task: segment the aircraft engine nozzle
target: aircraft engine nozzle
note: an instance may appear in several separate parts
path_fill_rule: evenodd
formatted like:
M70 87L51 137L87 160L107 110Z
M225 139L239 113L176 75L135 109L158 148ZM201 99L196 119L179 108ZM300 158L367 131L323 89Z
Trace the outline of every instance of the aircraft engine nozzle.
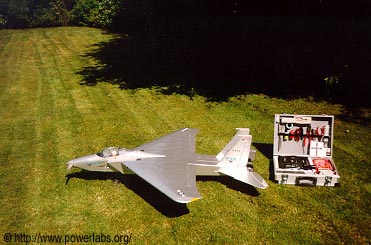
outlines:
M74 161L72 160L71 160L67 162L67 170L65 171L69 172L74 165Z

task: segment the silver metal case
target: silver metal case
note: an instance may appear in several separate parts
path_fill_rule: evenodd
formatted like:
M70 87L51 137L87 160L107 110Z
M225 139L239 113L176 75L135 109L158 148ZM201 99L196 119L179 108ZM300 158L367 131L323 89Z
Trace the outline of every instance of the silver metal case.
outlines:
M307 185L312 186L335 186L339 184L339 176L338 171L332 158L333 148L333 137L334 117L327 115L305 115L283 114L276 114L274 124L274 135L273 158L274 177L277 182L281 184Z

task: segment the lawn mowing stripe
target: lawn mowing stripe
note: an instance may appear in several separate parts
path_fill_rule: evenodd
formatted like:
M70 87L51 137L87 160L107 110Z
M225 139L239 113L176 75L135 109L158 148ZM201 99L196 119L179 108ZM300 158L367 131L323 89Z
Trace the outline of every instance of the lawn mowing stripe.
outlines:
M47 82L52 82L51 86L54 88L55 104L54 103L55 110L54 121L55 128L59 136L59 140L64 142L63 147L64 149L59 149L59 152L64 152L64 154L72 155L73 150L72 146L75 140L72 135L77 135L77 120L81 119L80 115L74 110L76 106L73 96L71 94L72 85L70 81L74 74L71 71L74 64L70 62L64 62L72 59L68 58L74 55L69 55L70 49L66 49L68 43L59 43L57 39L50 35L51 39L44 39L45 43L49 45L48 50L52 57L55 69L51 69L49 77L54 77ZM67 139L68 137L69 141L67 145L65 145ZM54 50L60 50L56 54ZM66 73L64 70L70 71ZM63 156L61 156L63 160Z
M125 101L125 108L131 111L132 115L134 115L136 123L139 123L135 130L138 132L140 128L145 127L146 131L138 134L142 137L140 145L142 144L169 133L176 130L169 128L167 120L163 120L162 116L153 108L153 103L152 98L153 94L147 90L139 90L135 92L129 91L125 94L128 94L130 99L128 100L122 97L122 101Z
M93 199L89 198L88 200L84 200L88 203L92 203L97 204L97 207L93 206L92 207L93 209L86 213L85 213L85 217L91 217L97 212L93 210L100 210L102 206L106 206L107 208L108 206L107 211L111 210L110 206L114 203L110 203L110 205L108 205L105 203L100 204L96 200L98 199L96 198L101 198L100 196L96 196L95 198L93 195ZM70 202L69 197L68 199L67 197L66 202L70 204L70 208L72 209L72 213L75 214L76 218L76 219L73 220L76 221L79 226L83 225L84 226L88 226L88 227L96 225L97 224L92 223L86 224L85 223L86 218L82 217L80 216L84 214L80 214L73 211L73 207L76 206L75 204ZM96 107L97 99L96 97L101 97L102 92L98 89L93 88L93 89L88 88L84 87L94 96L91 96L95 98L91 101L94 103L94 107ZM101 119L105 119L99 116L99 114L93 113L89 113L91 114L86 114L84 118L93 118L93 120ZM105 132L109 130L108 129L103 127L101 131L99 132L98 133L104 137L106 137ZM81 193L81 191L77 190L80 188L81 190L81 186L75 186L76 190L71 190L70 188L71 193ZM104 196L106 201L109 196L108 193L106 193ZM101 186L106 184L103 182L97 184ZM103 116L107 114L103 110L104 114L100 111ZM94 141L87 141L89 142L84 144L92 144L90 143ZM103 120L98 120L98 124L101 121L105 121ZM94 184L90 187L94 188ZM82 218L80 221L78 217ZM75 136L81 138L78 136L82 136L80 135ZM91 132L93 134L97 132L92 132ZM76 227L75 225L71 228ZM77 202L77 204L79 203L81 202ZM68 213L66 216L68 217ZM84 123L86 122L81 122ZM90 128L92 127L87 127ZM71 195L66 195L69 196ZM72 219L71 217L70 220Z
M86 137L86 143L94 144L97 147L101 148L109 144L116 143L116 138L126 137L119 134L118 125L121 129L125 124L126 120L130 121L132 117L125 111L120 110L111 99L110 91L103 87L105 86L87 87L78 92L81 99L81 104L77 102L80 112L85 116L85 121L81 123L86 124L88 130L83 130L84 137ZM98 148L94 149L98 151Z
M47 151L40 149L42 142L46 136L50 138L55 138L43 133L30 133L38 131L34 129L34 125L29 131L24 123L22 125L22 129L16 130L13 132L22 132L23 135L29 136L27 143L28 150L25 152L31 152L31 154L37 154L37 152L42 151L46 154L40 154L34 158L34 156L26 155L28 158L28 162L23 167L16 170L18 175L20 174L22 170L27 170L27 178L24 178L23 189L27 194L23 195L24 200L28 200L23 208L20 202L17 208L23 212L23 217L28 217L27 221L20 223L23 224L28 224L28 227L33 231L32 226L37 224L35 216L40 218L39 214L40 210L51 210L49 209L42 209L39 202L33 203L42 193L42 191L37 191L40 186L48 187L44 184L39 186L40 179L41 181L49 172L43 172L43 168L41 165L47 156L53 156L55 152ZM15 118L21 118L19 114L32 119L30 122L34 122L37 114L41 115L40 124L48 125L47 124L44 119L51 120L48 117L53 115L45 115L43 111L39 112L37 107L33 106L36 100L32 97L23 95L25 92L22 93L15 98L19 101L18 106L12 106L17 115ZM22 64L17 64L17 68L26 74L31 74L25 78L27 79L20 79L17 77L10 82L20 91L15 91L19 93L26 88L33 86L33 88L28 91L35 91L37 95L35 87L40 79L40 74L35 73L35 67L26 60L28 59L16 59L19 61L23 60ZM24 50L19 50L24 56L35 51L31 48ZM51 94L47 93L39 93L39 97L43 97L43 101ZM31 142L36 140L40 143L31 144ZM18 143L19 150L24 152ZM19 165L21 163L21 159L17 159ZM49 114L51 110L47 109L47 114ZM50 202L46 201L41 203L47 204ZM35 147L39 150L31 150ZM55 145L52 143L47 146ZM21 46L18 42L15 44ZM29 179L31 175L33 179ZM33 45L28 46L33 48ZM22 195L22 192L17 194ZM23 101L30 101L31 103ZM45 106L46 102L42 105Z
M55 170L56 162L56 156L57 152L55 147L56 143L56 132L54 126L54 119L56 112L54 107L55 97L54 89L49 80L53 80L49 71L48 63L51 62L46 58L50 55L45 49L45 39L38 37L39 31L33 30L32 34L35 38L41 40L31 47L39 58L38 75L35 82L38 86L37 95L35 120L36 118L36 136L38 140L35 152L35 160L33 166L33 178L28 187L30 191L30 205L28 216L30 219L27 231L31 232L38 228L48 232L53 219L48 219L55 209L54 204L49 194L51 189L54 191L56 184L53 177Z
M10 85L5 93L2 94L1 99L6 106L2 108L12 113L4 116L9 119L4 120L6 125L9 130L1 130L5 134L12 146L8 149L11 157L8 157L6 164L10 171L3 177L7 183L5 186L12 182L10 187L5 189L6 193L11 195L10 201L16 197L20 200L17 201L17 209L8 209L8 204L15 204L11 202L0 206L6 209L10 210L15 217L14 222L10 223L8 227L3 227L9 230L23 229L28 222L27 211L29 207L29 192L28 187L32 178L34 159L33 153L35 149L36 137L34 128L36 122L33 120L35 99L35 95L28 91L35 91L35 83L31 82L35 79L32 75L27 79L20 75L26 71L33 75L33 70L29 68L29 63L26 57L30 55L30 50L23 48L25 33L21 33L24 35L17 35L16 38L12 38L12 43L7 47L16 51L12 56L8 58L7 66L16 68L18 72L7 73L1 78Z
M73 137L79 137L75 130L69 130L69 128L75 128L74 124L76 113L69 111L74 109L75 105L64 84L64 80L59 68L54 70L48 67L44 67L47 79L43 81L43 86L51 90L45 94L49 94L53 100L48 103L42 102L39 105L50 107L49 110L53 111L51 119L52 123L48 127L59 130L53 134L54 143L41 146L44 152L51 145L52 145L57 146L54 153L53 161L44 164L44 170L54 172L61 168L64 173L65 169L64 161L61 163L60 159L64 159L65 156L61 153L62 151L68 155L68 151L74 151L76 147L72 146L77 139ZM49 200L49 205L53 205L53 209L48 209L56 214L52 216L58 216L55 221L64 225L63 217L70 217L71 205L74 201L74 197L70 195L65 195L64 180L66 179L62 178L44 190L47 191L53 191L56 193L64 193L64 200L62 203L59 195ZM53 49L47 48L43 45L45 54L51 58L48 63L52 62L59 63L56 56L58 54L52 53ZM71 227L86 226L85 219L79 219L81 220L76 220L78 225ZM68 128L64 129L60 126L62 121ZM41 222L38 226L42 226L51 222ZM45 131L48 125L46 125L41 129ZM66 103L70 103L66 108ZM48 177L48 173L43 173ZM60 131L64 131L63 135ZM77 217L81 216L80 213ZM65 136L69 139L67 140Z
M119 101L116 100L116 96L110 96L106 100L116 107L118 111L125 111L128 115L126 116L132 120L130 120L131 124L126 124L130 131L136 132L138 138L144 141L143 143L153 140L153 136L156 134L153 128L153 120L157 120L153 117L153 113L145 107L139 104L137 98L131 94L127 93L126 92L126 96L122 97ZM109 95L117 88L113 88L109 90L106 86L100 85L101 89L103 89L104 93Z

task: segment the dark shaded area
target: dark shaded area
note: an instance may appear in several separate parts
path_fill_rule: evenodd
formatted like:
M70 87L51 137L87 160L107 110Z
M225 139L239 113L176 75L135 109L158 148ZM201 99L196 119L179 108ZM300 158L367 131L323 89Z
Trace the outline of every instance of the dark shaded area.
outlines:
M267 158L269 159L273 159L273 144L269 143L252 143L253 146Z
M274 170L273 161L273 144L267 143L252 143L253 146L267 158L269 159L269 180L275 182Z
M118 85L124 89L150 88L155 87L164 94L179 93L191 96L198 94L213 100L223 100L234 95L249 93L262 93L272 96L286 98L311 97L347 104L350 110L370 105L371 51L371 18L367 17L368 6L364 6L360 3L333 3L325 2L321 5L304 2L289 1L285 4L272 1L264 1L260 4L238 1L206 1L181 3L177 1L132 1L128 0L116 21L115 30L124 34L108 42L98 44L96 51L84 55L97 59L99 65L84 68L79 74L83 75L82 85L94 85L98 82L107 82Z
M126 187L134 192L142 198L159 212L168 217L179 217L189 213L189 210L185 204L178 203L173 201L161 192L145 181L139 177L135 175L123 175L120 173L91 172L90 172L83 171L77 172L66 175L67 178L66 183L67 185L71 178L75 178L87 180L111 180L116 183L122 183ZM125 205L125 203L122 204Z
M217 181L231 189L245 194L251 196L256 197L260 195L256 188L250 185L243 183L228 176L198 176L197 175L196 180L201 181Z
M273 159L270 159L269 162L269 180L271 180L273 182L277 183L276 179L275 181L274 166Z
M178 16L191 15L195 16L204 15L301 15L324 16L364 16L370 14L371 3L363 0L355 0L351 1L345 0L324 0L318 1L314 0L287 0L283 1L265 0L258 1L244 0L216 0L212 1L208 0L191 0L187 1L179 0L142 0L138 1L134 0L125 0L123 12L129 15L147 15L145 14L158 15Z

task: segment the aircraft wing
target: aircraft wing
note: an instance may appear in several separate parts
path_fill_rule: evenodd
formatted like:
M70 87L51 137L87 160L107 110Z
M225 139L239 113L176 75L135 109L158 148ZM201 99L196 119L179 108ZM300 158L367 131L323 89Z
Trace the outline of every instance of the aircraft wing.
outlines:
M164 155L170 154L171 155L179 156L178 154L184 155L184 154L188 155L189 154L195 154L196 138L198 131L197 129L184 128L150 142L135 148L132 150L142 150L146 152Z
M127 167L156 188L173 200L180 203L186 203L202 198L196 187L196 178L194 168L190 163L192 163L195 157L195 141L197 130L195 129L183 129L136 148L133 150L142 150L149 153L165 155L167 157L143 159L139 161L133 161L123 162Z

